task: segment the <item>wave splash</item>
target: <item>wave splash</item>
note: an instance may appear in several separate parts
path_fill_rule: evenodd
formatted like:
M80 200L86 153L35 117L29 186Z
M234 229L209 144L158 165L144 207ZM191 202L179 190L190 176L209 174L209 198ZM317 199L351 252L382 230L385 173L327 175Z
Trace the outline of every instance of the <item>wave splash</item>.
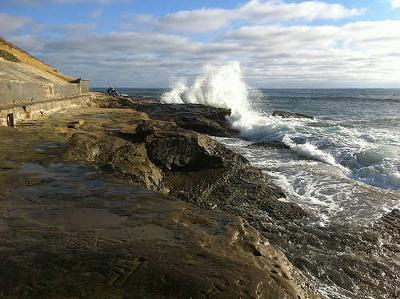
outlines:
M161 103L190 104L201 104L221 108L231 109L231 114L228 119L232 127L240 131L242 136L249 139L259 141L268 140L272 140L280 142L288 146L295 152L301 156L320 161L324 163L339 167L342 171L347 172L346 168L336 162L334 157L330 154L322 151L312 144L307 142L299 144L294 142L290 137L290 132L296 130L296 127L303 126L305 122L309 122L312 120L295 120L287 119L283 120L279 117L275 117L262 115L251 109L251 104L250 97L253 101L259 94L258 92L249 88L244 80L239 62L234 61L221 65L206 65L201 75L196 78L192 85L188 86L184 80L180 80L170 91L163 94L161 98Z
M204 67L203 74L196 78L194 82L191 86L187 85L184 80L180 80L171 91L163 94L160 100L165 103L194 104L201 104L221 108L225 108L235 110L242 110L248 104L248 91L246 83L242 80L242 74L239 62L230 62L226 64L218 66L216 65L207 65Z

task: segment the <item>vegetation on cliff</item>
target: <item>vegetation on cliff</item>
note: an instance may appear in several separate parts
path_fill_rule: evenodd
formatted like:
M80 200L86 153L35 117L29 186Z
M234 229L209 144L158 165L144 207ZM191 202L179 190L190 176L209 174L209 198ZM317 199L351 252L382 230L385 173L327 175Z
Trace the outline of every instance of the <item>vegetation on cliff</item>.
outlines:
M15 62L20 62L20 60L12 54L4 50L0 49L0 58L2 58L8 61Z

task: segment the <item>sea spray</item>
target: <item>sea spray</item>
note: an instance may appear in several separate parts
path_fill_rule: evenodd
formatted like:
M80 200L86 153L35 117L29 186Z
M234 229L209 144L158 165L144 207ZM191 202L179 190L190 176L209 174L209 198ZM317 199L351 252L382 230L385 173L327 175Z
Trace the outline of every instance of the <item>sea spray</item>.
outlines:
M183 103L188 104L190 103L201 104L215 107L231 109L233 111L243 111L248 103L248 89L246 84L242 78L242 74L239 62L230 62L223 65L207 65L204 67L203 74L196 78L192 85L188 86L183 80L178 81L171 91L162 95L161 101L165 103Z
M263 116L251 109L250 94L252 99L260 94L255 90L248 87L244 80L239 62L233 61L222 65L206 65L201 75L196 78L193 84L189 85L183 80L178 81L170 91L163 94L160 101L164 103L189 104L201 104L221 108L226 108L231 110L231 115L227 118L232 127L240 131L242 136L246 138L259 141L267 139L281 142L289 147L297 154L335 166L347 173L347 169L336 162L334 157L328 153L326 153L309 143L299 144L295 143L286 133L293 131L299 126L304 126L304 122L309 122L313 120L284 120L278 117L267 116Z

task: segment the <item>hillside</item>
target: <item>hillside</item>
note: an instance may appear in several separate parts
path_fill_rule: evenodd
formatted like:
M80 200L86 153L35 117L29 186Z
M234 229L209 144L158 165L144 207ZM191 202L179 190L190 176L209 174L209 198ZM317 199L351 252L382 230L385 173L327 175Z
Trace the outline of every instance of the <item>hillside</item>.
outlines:
M70 83L63 78L58 76L34 66L28 64L22 63L16 63L11 60L3 58L2 60L0 57L0 82L9 83L26 83L49 84L67 85ZM0 87L0 98L2 94L3 95ZM1 49L0 52L1 55Z
M11 61L19 61L30 66L31 68L36 69L40 72L46 72L68 82L75 80L76 78L64 75L60 72L49 65L34 57L25 51L17 47L11 43L5 40L4 38L0 37L0 57L6 60Z

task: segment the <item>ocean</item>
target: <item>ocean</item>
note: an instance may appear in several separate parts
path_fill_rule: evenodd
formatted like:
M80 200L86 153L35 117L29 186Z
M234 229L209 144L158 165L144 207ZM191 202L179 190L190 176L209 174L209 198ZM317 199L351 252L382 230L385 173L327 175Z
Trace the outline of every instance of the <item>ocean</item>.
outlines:
M297 203L312 215L305 223L283 225L279 228L271 228L268 237L283 250L290 260L313 280L323 294L331 298L392 298L393 294L400 294L400 258L396 250L387 250L385 246L399 246L391 243L390 237L375 234L373 226L381 217L400 206L400 89L250 89L234 71L221 77L227 82L222 89L220 80L213 81L219 74L212 70L190 86L181 85L169 90L161 89L117 89L121 92L134 96L154 98L170 103L198 103L233 109L230 124L241 132L241 138L215 138L231 149L242 154L255 166L261 169L286 191L287 197L281 200ZM299 118L287 119L270 115L275 109L310 114L314 119ZM366 281L371 281L371 289L365 288Z

